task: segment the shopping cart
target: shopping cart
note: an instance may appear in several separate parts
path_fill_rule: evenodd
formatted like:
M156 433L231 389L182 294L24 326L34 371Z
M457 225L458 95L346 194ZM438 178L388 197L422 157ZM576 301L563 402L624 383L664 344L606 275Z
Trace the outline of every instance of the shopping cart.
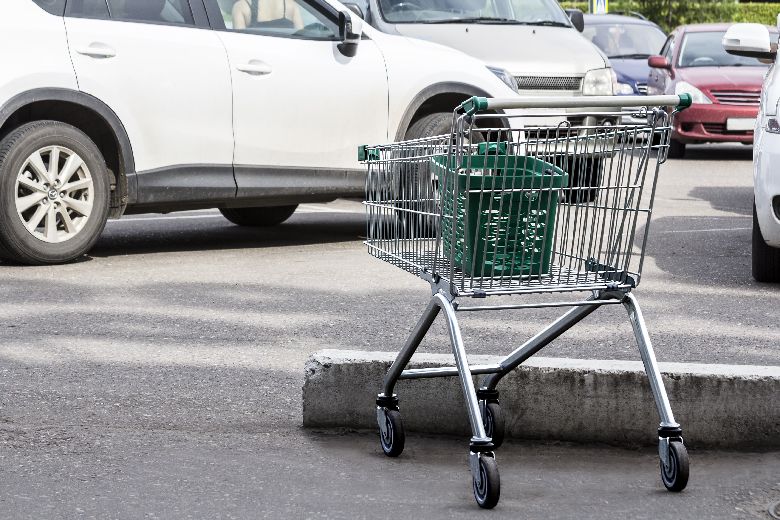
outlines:
M680 426L674 419L640 307L631 291L639 285L659 167L666 160L672 116L691 104L691 97L685 95L641 97L470 99L454 111L451 134L359 149L360 158L368 165L366 200L368 229L366 242L370 254L429 281L434 296L389 370L375 404L383 453L397 457L404 449L405 435L394 387L399 379L458 376L462 385L472 433L469 458L475 499L482 508L493 508L499 500L500 484L494 451L504 440L504 423L497 386L503 377L601 306L620 303L627 309L660 417L658 432L662 482L669 491L684 490L688 479L688 458ZM568 306L570 310L495 365L469 366L458 322L457 313ZM439 312L444 311L455 361L454 367L405 369ZM537 302L503 302L497 305L478 305L479 298L536 295ZM589 293L585 300L550 301L550 293L581 293ZM614 107L614 112L588 112L587 106ZM639 123L623 124L626 108ZM472 375L486 375L475 389Z

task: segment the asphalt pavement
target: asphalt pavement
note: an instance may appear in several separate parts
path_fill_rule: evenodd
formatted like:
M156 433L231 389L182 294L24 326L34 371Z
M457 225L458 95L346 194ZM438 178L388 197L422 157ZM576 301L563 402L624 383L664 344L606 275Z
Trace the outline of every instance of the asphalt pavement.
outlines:
M304 363L310 353L325 348L396 351L428 302L428 284L368 256L361 242L366 226L359 201L306 205L290 221L274 229L242 229L212 211L133 216L110 222L92 254L79 263L53 267L0 266L0 493L0 518L383 518L389 516L539 518L768 518L767 506L780 498L780 453L696 451L695 439L685 439L692 448L691 485L680 496L662 491L654 452L610 447L511 443L498 454L503 486L500 506L490 514L477 510L470 495L465 439L412 438L401 460L385 460L373 434L302 431L300 402ZM686 160L670 160L661 173L643 280L637 291L660 360L732 364L780 365L780 287L755 283L750 276L751 176L750 147L691 147ZM543 352L545 356L602 359L639 359L623 309L610 307L595 313ZM477 353L504 354L555 316L547 310L481 314L462 321L467 348ZM430 352L448 351L442 328L423 345Z

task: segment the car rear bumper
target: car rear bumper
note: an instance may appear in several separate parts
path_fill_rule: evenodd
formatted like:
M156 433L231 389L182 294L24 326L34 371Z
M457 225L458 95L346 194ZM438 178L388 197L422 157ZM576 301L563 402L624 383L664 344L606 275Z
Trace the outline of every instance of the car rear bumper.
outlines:
M732 118L745 119L755 119L758 113L758 106L745 106L718 104L707 105L703 104L694 104L689 108L677 114L674 121L673 138L684 143L713 142L731 142L752 143L754 138L753 129L736 131L727 129L727 121Z
M780 134L774 134L763 131L760 135L755 150L754 192L757 216L762 235L767 244L774 247L780 247Z

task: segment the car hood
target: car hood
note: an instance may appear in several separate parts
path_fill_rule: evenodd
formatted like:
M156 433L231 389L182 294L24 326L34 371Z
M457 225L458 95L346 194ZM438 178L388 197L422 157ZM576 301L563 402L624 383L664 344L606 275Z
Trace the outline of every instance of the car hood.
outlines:
M602 54L575 29L562 27L527 26L492 24L396 24L396 29L401 35L430 41L460 50L492 66L502 67L514 75L547 75L554 76L581 75L590 70L607 66Z
M647 59L621 59L609 58L611 63L619 81L627 83L632 82L647 84L650 68L647 63Z
M754 89L760 89L768 69L763 67L746 67L694 67L680 68L676 70L678 78L700 88L725 88L740 87Z

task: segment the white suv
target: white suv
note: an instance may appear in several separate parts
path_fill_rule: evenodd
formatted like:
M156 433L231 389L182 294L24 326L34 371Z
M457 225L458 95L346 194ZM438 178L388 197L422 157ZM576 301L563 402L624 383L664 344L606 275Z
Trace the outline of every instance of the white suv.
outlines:
M758 24L734 24L723 37L723 45L726 51L733 54L758 58L774 64L768 71L763 85L759 115L756 122L754 136L754 195L752 249L752 272L755 279L761 282L780 282L780 74L776 63L778 44L776 35L772 35L766 26ZM780 14L777 24L780 28Z
M517 93L479 61L443 47L374 31L335 0L236 0L228 13L217 0L0 0L0 48L4 49L0 89L0 256L32 265L65 262L82 255L95 243L107 220L126 213L157 212L218 207L227 218L240 225L274 225L288 218L299 203L362 195L365 174L357 159L357 145L426 135L460 103L473 95L507 97ZM241 23L234 23L233 12L246 15Z

